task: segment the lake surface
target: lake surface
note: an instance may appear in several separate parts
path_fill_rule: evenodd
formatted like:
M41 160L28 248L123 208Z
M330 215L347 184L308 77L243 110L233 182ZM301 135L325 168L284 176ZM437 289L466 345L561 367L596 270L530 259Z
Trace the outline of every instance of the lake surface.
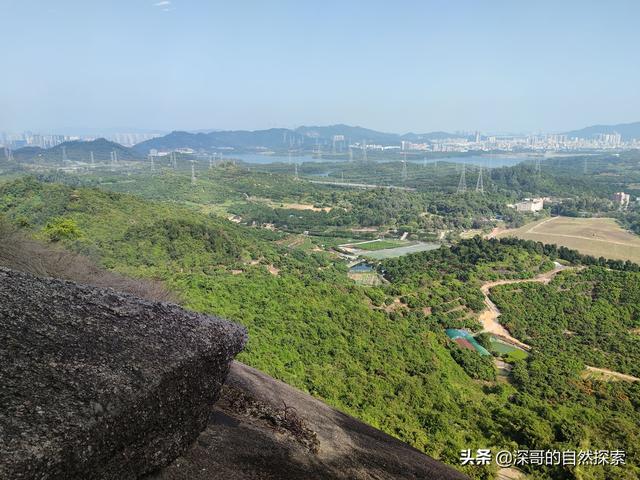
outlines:
M233 159L240 160L247 163L259 164L280 163L293 163L316 162L328 161L326 159L316 158L310 155L291 155L291 157L284 155L276 155L253 153L226 153L223 158L226 159Z
M460 156L436 159L427 159L426 164L432 164L437 162L441 163L443 162L463 164L462 163L479 166L486 168L493 168L513 166L526 161L531 161L541 157L536 157L524 155L501 155L478 155ZM421 161L414 160L413 163L421 163Z
M490 168L508 166L512 166L525 161L533 161L536 157L527 155L505 154L495 154L491 155L481 155L455 156L444 158L427 158L426 163L431 164L438 162L459 163L463 163ZM310 155L293 155L290 157L286 155L271 155L255 153L226 153L223 158L240 160L247 163L259 164L284 163L325 162L340 162L349 160L342 160L314 157ZM413 163L421 163L426 160L412 158L407 160ZM398 161L398 159L375 159L376 162L393 161Z

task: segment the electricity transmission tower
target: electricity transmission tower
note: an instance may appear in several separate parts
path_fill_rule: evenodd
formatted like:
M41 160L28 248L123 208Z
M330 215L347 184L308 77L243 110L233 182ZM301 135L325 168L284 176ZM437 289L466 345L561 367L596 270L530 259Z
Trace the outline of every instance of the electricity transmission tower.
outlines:
M367 145L366 140L364 140L362 145L363 151L363 159L366 163L368 161L367 152Z
M483 175L483 169L480 165L479 170L478 177L475 191L482 194L484 194Z
M294 176L295 180L297 180L299 179L298 166L297 161L294 165Z
M196 185L195 165L195 161L193 158L191 161L191 183L192 185Z
M402 170L402 181L405 182L407 181L408 176L407 172L407 168L406 153L403 153Z
M154 156L150 154L148 157L150 162L151 170L153 172L155 171L155 167Z
M541 160L542 159L538 158L536 160L535 172L538 177L541 176Z
M466 184L466 164L462 162L462 167L461 174L459 182L457 189L457 194L465 193L467 189Z

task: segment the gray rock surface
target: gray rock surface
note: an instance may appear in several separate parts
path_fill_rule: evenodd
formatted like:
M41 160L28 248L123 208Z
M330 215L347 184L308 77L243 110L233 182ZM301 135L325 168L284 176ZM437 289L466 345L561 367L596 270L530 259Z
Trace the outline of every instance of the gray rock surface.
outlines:
M0 479L132 479L168 464L187 449L206 426L212 403L218 398L232 359L246 343L246 331L237 325L218 319L185 311L175 305L149 302L108 289L100 289L52 279L44 279L0 268Z
M399 480L468 480L467 476L398 440L331 407L318 400L255 369L234 361L220 400L211 408L208 426L188 451L163 470L149 476L147 480Z

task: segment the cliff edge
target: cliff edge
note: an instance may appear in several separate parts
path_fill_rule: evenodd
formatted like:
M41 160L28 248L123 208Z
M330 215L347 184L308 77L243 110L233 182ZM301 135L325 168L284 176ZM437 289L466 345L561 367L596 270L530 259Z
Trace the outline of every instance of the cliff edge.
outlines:
M362 422L331 407L307 394L239 362L234 361L220 400L211 408L208 426L188 451L164 470L151 476L147 480L304 480L468 480L467 476L396 439Z
M220 319L186 311L175 305L148 301L107 288L90 287L0 268L0 477L15 480L75 479L113 480L145 478L149 480L299 480L466 479L464 475L384 433L330 407L320 401L253 368L232 361L248 339L244 328Z

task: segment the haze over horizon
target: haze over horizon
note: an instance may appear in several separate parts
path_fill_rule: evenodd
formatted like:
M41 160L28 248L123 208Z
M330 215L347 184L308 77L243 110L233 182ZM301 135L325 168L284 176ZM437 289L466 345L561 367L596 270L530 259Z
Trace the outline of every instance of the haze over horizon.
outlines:
M344 123L393 133L472 130L495 132L567 131L595 124L612 124L638 121L640 106L640 67L635 60L640 36L635 24L640 12L637 2L617 0L600 9L595 2L538 2L532 4L498 1L482 3L469 1L385 2L325 2L315 5L286 1L268 5L258 2L221 3L198 0L118 0L102 4L72 0L56 2L2 0L3 43L10 46L3 55L4 76L0 91L0 130L56 131L69 127L108 129L122 125L148 130L255 129Z

